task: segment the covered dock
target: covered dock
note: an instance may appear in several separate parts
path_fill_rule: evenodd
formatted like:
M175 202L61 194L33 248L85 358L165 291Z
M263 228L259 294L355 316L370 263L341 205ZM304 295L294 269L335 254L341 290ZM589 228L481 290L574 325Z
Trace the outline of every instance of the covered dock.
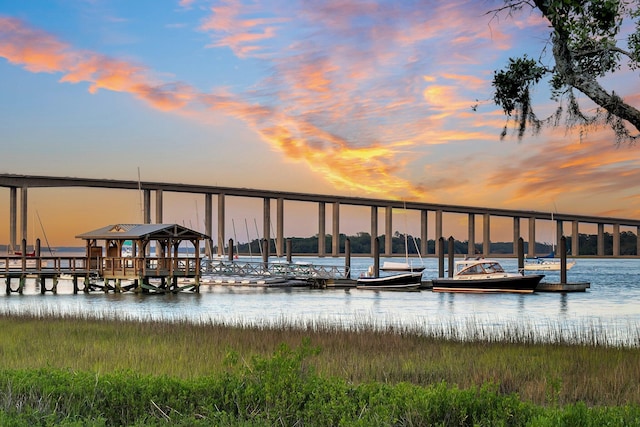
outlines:
M201 272L201 265L200 243L210 238L204 234L177 224L114 224L75 236L86 241L86 258L89 269L97 272L98 276L104 280L106 291L112 290L116 292L132 290L138 292L174 292L185 290L199 291ZM179 286L179 278L181 283L186 279L193 279L185 286Z

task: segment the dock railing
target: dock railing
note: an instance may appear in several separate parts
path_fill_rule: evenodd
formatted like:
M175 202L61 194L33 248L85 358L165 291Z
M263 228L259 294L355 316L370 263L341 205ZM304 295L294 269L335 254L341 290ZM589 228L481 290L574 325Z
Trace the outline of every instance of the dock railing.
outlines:
M243 261L213 260L207 259L202 261L201 271L202 275L221 276L278 277L290 279L343 279L347 278L349 272L347 266L318 265L307 263L273 262L253 261Z
M0 274L21 273L19 272L30 273L52 274L77 273L90 273L92 269L88 267L92 264L97 264L97 259L91 259L88 266L86 257L78 257L50 256L32 257L6 256L0 258ZM97 271L94 267L93 272Z

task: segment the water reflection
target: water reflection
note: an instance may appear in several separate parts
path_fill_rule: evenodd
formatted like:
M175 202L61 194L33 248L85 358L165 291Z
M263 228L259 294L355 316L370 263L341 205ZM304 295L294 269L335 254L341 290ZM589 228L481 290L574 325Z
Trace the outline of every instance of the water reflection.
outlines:
M561 293L560 296L560 314L562 315L566 315L568 311L568 298L567 293Z
M591 283L591 288L583 293L490 294L438 293L427 291L405 293L343 289L274 288L220 285L202 285L200 294L188 293L160 295L147 295L131 293L80 293L74 295L71 281L59 281L57 294L40 294L40 285L28 278L23 295L0 293L0 313L65 314L104 317L123 317L129 319L266 324L285 321L292 323L324 322L344 326L368 323L380 326L397 325L426 330L435 326L476 324L487 328L532 327L541 332L560 327L568 331L574 330L581 324L596 324L609 336L619 336L618 331L631 331L632 337L620 338L638 341L640 318L640 284L634 279L638 262L634 260L582 260L569 271L569 281L586 281ZM424 260L427 265L425 279L433 276L437 270L437 259ZM365 271L370 260L357 258L351 262L354 269ZM508 269L515 267L515 260L505 260L501 263ZM335 259L319 259L315 261L336 264ZM548 275L548 282L558 281L552 275ZM13 289L17 288L17 282L13 281Z

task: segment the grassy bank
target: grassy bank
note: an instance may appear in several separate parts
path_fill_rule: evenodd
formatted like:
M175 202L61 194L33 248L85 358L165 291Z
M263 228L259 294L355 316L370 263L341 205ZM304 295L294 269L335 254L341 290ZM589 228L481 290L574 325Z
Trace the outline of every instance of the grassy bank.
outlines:
M378 382L352 384L340 378L327 378L317 375L307 359L318 352L306 342L294 351L283 345L270 357L253 356L249 362L231 354L225 372L188 381L162 376L144 376L131 371L100 374L47 368L34 370L0 371L0 424L10 426L111 426L196 425L237 426L440 426L630 426L640 424L640 407L631 405L620 407L590 407L584 404L540 406L521 401L517 395L501 393L491 384L478 388L461 389L442 383L424 387L406 383L389 384Z
M271 327L267 328L228 326L218 324L196 325L189 323L147 322L20 315L0 315L0 355L4 369L22 369L57 368L88 372L105 373L129 370L144 375L164 375L181 379L193 379L224 373L228 354L237 354L244 359L272 354L282 343L295 348L307 337L312 345L321 349L320 354L310 357L308 362L321 377L340 377L353 385L373 381L392 384L404 382L420 386L427 386L442 382L466 389L492 383L504 394L516 393L525 401L543 405L583 402L588 405L618 406L640 402L640 349L602 346L594 342L574 346L564 343L532 344L517 336L509 342L464 341L446 340L439 335L427 336L404 330L373 330L361 329L353 331L322 324Z

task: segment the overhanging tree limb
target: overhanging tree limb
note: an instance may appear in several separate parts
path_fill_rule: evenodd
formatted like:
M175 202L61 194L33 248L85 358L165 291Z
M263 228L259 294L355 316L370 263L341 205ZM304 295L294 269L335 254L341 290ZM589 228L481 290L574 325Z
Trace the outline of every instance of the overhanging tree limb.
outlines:
M495 90L494 101L503 108L507 115L514 118L518 124L518 135L521 139L527 125L538 128L540 123L537 119L530 104L530 91L544 75L552 74L551 82L553 98L558 100L561 94L569 94L568 98L570 119L583 124L591 124L595 121L583 114L572 92L573 89L580 91L602 109L599 115L615 132L619 141L631 141L640 137L640 110L624 101L622 97L612 91L608 91L599 83L598 78L616 71L619 67L620 54L627 58L632 69L639 67L638 56L640 49L640 26L636 21L636 32L629 37L629 50L616 46L618 34L624 17L637 20L640 15L638 5L639 1L599 0L577 2L562 0L535 0L527 1L505 0L505 7L495 10L494 14L507 10L511 13L525 6L536 7L550 23L552 30L550 38L555 64L550 70L525 58L511 59L509 65L505 70L495 73L493 83ZM632 136L625 123L636 129ZM553 125L557 125L558 120L548 120Z

